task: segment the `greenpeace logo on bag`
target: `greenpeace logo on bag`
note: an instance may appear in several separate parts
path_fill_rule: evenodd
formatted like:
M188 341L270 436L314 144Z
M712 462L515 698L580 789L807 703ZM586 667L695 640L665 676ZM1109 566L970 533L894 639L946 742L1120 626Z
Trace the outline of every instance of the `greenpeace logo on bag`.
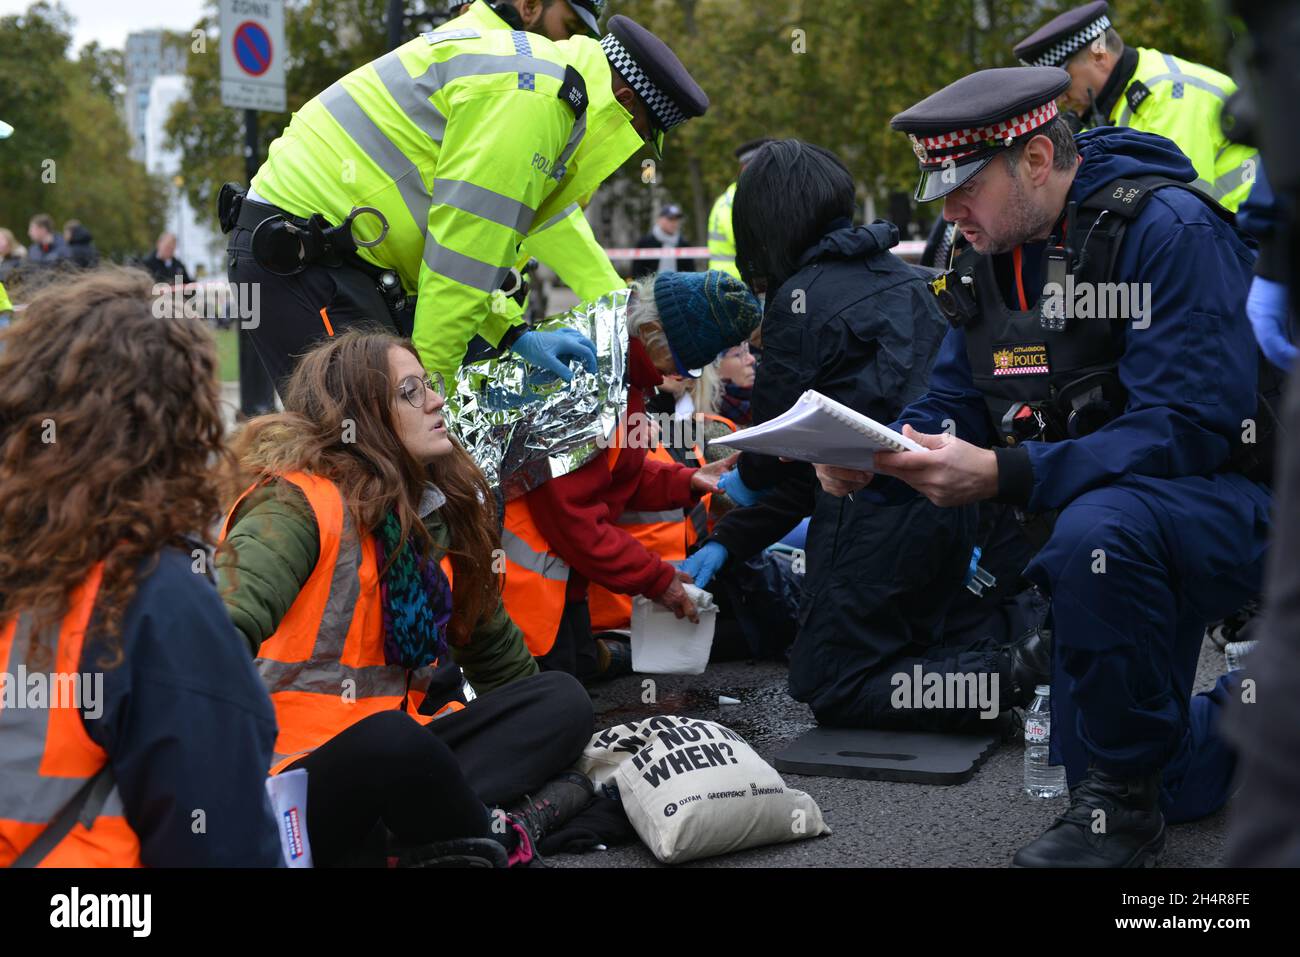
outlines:
M613 780L633 828L659 860L669 864L741 849L811 837L830 832L815 801L804 792L786 787L779 774L759 756L740 735L714 722L687 717L659 716L602 731L594 735L576 767L600 786Z

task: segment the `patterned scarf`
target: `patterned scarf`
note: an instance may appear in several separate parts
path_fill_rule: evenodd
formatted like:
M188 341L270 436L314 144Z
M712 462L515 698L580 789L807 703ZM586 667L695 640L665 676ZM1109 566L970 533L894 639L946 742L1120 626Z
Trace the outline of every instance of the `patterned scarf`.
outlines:
M726 383L722 394L719 399L719 414L729 419L739 427L744 427L751 422L750 401L752 393L752 387L740 387L730 383Z
M388 665L399 665L408 670L413 670L447 657L446 627L452 612L452 590L447 577L437 562L419 555L412 542L400 542L400 523L394 511L390 512L375 534L377 557L381 570L392 554L398 556L380 582L385 660Z

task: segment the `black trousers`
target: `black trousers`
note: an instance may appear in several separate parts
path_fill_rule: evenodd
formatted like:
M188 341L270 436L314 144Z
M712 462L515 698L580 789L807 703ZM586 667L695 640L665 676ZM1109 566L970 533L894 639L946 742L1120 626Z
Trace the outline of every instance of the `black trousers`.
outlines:
M248 332L259 357L283 397L283 386L299 358L320 340L338 334L348 328L363 325L379 328L406 337L411 333L409 309L394 314L378 290L374 277L350 265L311 265L295 276L281 276L264 269L251 254L251 231L237 226L231 233L228 249L228 276L231 283L258 284L260 309Z
M563 672L585 680L597 674L597 652L591 624L588 601L584 599L566 601L555 642L548 654L536 659L540 669L549 672Z
M524 678L475 699L467 707L423 726L401 710L376 713L354 724L291 766L308 770L307 826L316 865L335 866L346 863L378 863L384 854L380 824L402 843L417 844L453 838L492 836L490 808L507 804L536 789L575 762L590 738L595 723L590 698L580 684L567 674L549 673Z

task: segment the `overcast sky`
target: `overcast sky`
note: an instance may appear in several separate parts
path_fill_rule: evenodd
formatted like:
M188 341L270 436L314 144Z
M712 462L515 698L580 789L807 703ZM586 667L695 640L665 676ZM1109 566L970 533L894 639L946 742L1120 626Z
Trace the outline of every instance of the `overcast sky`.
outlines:
M203 13L204 0L62 0L62 4L71 14L75 21L74 29L73 54L85 43L96 40L104 47L124 48L126 33L158 28L188 31ZM30 0L0 0L0 17L25 11L31 4Z

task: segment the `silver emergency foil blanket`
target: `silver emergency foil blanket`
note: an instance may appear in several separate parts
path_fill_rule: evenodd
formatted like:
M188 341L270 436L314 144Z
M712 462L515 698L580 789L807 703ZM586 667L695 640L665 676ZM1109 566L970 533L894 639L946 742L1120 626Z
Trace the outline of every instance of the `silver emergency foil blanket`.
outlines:
M566 475L607 450L626 405L627 313L631 290L619 290L596 300L586 302L537 326L541 329L572 328L586 335L596 346L599 367L593 375L574 362L574 379L567 384L545 370L538 370L510 351L495 359L463 366L448 397L449 426L483 472L491 486L500 487L506 500L517 498L551 478Z

